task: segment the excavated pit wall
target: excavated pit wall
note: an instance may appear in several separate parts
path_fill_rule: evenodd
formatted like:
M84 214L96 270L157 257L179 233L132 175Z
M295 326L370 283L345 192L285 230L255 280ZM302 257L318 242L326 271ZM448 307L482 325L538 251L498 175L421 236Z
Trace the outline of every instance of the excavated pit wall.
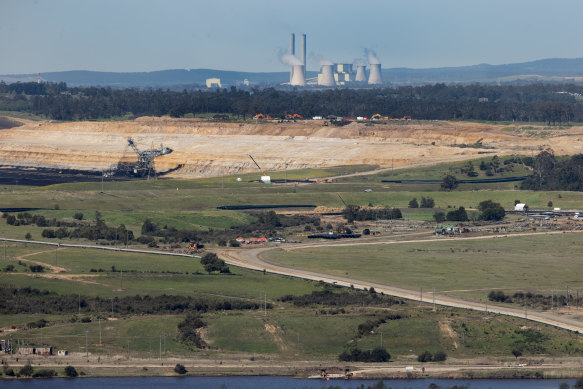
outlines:
M326 126L320 121L304 121L296 123L223 123L203 121L195 119L176 119L144 117L133 121L115 122L73 122L67 123L27 122L22 126L0 131L0 165L45 167L61 169L103 170L118 162L135 160L135 154L127 145L127 138L132 137L141 150L162 145L172 148L174 152L156 159L156 168L161 171L183 166L173 176L186 177L214 176L257 171L248 154L253 155L265 171L360 164L374 164L384 167L405 167L468 159L491 154L528 153L550 145L557 154L572 154L581 151L581 136L572 136L583 132L581 128L573 128L541 137L528 136L517 131L513 132L503 131L501 126L454 122L379 124L352 123L343 127ZM470 147L462 148L453 145L473 145L478 141L494 149Z

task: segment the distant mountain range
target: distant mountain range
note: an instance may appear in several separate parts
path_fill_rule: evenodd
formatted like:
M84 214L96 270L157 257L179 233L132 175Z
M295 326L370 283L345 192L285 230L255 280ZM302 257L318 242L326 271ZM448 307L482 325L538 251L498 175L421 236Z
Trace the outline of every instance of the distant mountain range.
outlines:
M518 83L541 82L583 82L583 57L574 59L546 59L521 63L501 65L492 65L484 64L468 66L418 69L404 68L383 69L382 74L384 83L395 85L417 85L439 83ZM207 78L220 78L223 86L245 86L244 80L248 80L249 84L261 86L277 85L289 81L289 72L267 72L259 73L204 69L194 69L190 70L165 70L149 72L134 72L126 73L87 71L68 71L41 73L41 80L52 82L64 82L71 86L108 86L116 88L126 88L131 87L144 88L148 87L177 89L203 87ZM7 83L37 81L38 74L19 74L17 75L0 75L0 79ZM306 76L309 78L318 76L316 71L308 71Z

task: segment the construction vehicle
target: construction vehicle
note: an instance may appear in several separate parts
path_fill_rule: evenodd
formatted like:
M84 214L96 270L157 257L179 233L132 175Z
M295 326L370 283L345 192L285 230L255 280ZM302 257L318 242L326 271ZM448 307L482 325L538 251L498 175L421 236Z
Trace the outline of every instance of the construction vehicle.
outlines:
M270 176L266 174L263 170L251 155L248 155L255 164L259 170L262 174L261 179L262 182L266 184L270 184L271 182Z
M263 115L261 112L253 117L253 119L258 120L267 120L271 119L271 116L267 114L268 115Z
M382 120L387 121L389 120L388 116L383 116L377 113L371 116L370 120L378 121Z
M292 114L286 114L284 117L285 120L290 121L303 120L303 117L300 115L296 113Z
M196 242L189 242L186 247L187 249L191 250L195 250L197 251L205 248L205 246Z
M353 373L347 368L346 367L344 374L344 380L349 380L353 375Z

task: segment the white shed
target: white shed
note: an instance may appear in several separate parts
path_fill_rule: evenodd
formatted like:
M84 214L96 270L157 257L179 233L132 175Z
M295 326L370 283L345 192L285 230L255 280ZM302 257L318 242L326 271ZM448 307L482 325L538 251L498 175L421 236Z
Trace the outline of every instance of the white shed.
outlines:
M526 207L527 210L528 209L525 203L519 203L515 205L514 211L519 211L524 212Z

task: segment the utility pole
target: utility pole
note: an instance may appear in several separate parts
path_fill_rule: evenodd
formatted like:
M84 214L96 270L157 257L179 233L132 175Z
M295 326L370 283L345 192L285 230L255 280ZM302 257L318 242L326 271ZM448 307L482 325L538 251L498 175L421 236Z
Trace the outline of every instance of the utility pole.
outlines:
M130 360L130 342L128 339L127 344L127 350L128 354L127 359Z
M6 240L4 240L4 260L8 259L7 258L7 249L6 244L7 246Z
M566 304L568 310L569 307L569 289L567 285L566 287Z
M435 288L433 288L433 311L436 311L435 300Z
M126 250L128 247L128 236L129 232L126 228Z
M552 292L551 303L551 310L554 310L554 290L550 291Z
M420 296L420 301L423 302L423 290L421 287Z
M113 297L111 300L111 316L113 319L114 315L114 306Z
M55 252L55 266L58 266L58 250L60 246L60 241L56 247Z
M101 320L100 316L98 320L99 324L99 345L102 346L102 339L101 324Z
M79 291L78 298L78 313L80 316L80 308L81 310L80 303L80 293Z
M120 269L120 289L123 290L123 271L124 270Z
M104 177L105 173L103 171L102 173L101 188L101 193L105 192L104 191Z
M382 350L383 347L383 334L384 333L380 332L380 346Z
M159 360L161 360L162 352L162 336L160 333L160 340L159 355Z
M266 302L266 293L265 291L264 298L264 315L268 314L267 313L266 306L267 303Z
M88 332L86 329L85 333L86 341L86 358L88 358Z

